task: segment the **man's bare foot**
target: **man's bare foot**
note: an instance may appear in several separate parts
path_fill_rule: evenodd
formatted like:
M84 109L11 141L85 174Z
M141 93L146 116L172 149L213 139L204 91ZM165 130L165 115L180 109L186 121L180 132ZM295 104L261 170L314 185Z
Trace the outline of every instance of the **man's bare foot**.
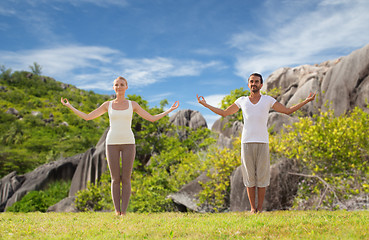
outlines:
M250 213L255 214L259 211L256 209L251 209Z
M116 211L115 214L116 216L120 216L121 214L121 212Z

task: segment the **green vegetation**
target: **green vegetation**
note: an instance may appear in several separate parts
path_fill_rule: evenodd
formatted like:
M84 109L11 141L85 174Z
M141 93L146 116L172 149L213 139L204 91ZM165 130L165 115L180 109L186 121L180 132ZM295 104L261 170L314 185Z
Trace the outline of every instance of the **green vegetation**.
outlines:
M178 191L181 187L195 178L200 174L206 163L205 158L205 150L211 144L215 142L215 139L210 137L211 133L210 129L201 128L194 131L188 128L178 128L173 130L173 132L161 135L162 143L160 153L154 154L151 158L149 163L144 166L139 166L135 168L132 174L132 194L128 211L133 212L153 212L176 211L175 204L171 200L167 198L168 194ZM76 205L78 209L82 211L95 210L109 210L113 209L110 193L110 176L107 172L96 185L90 184L87 189L81 191L77 194ZM187 136L181 140L177 135Z
M34 62L33 65L29 66L29 67L31 70L33 74L37 75L41 75L42 71L42 67L36 62Z
M72 104L85 112L91 111L110 98L107 96L101 95L77 89L76 87L58 82L51 78L38 75L27 72L13 72L2 65L0 77L0 170L0 178L13 171L17 171L18 174L22 174L32 170L42 164L59 159L61 157L68 157L85 151L96 144L108 125L108 117L104 116L92 121L85 121L79 118L60 103L61 96L69 99ZM15 109L19 112L15 114L5 113L11 108ZM36 63L34 71L40 73L40 67Z
M32 72L13 72L1 65L0 84L0 178L14 170L20 174L30 171L42 164L83 152L95 145L109 124L107 114L92 121L83 121L60 103L60 97L66 97L75 106L85 112L90 112L110 97L77 89L73 86L58 82L49 77L41 76L41 67L35 63L31 68ZM204 190L199 194L200 202L207 205L216 212L224 211L229 200L230 183L229 176L240 163L239 139L235 140L234 149L219 149L215 144L215 138L209 129L193 129L172 126L167 116L153 123L134 116L132 126L135 135L137 152L132 179L132 194L128 212L154 212L177 211L174 203L167 198L168 194L178 191L182 186L199 176L202 172L206 172L211 181L202 184ZM284 132L270 136L270 148L273 160L283 158L295 159L299 164L302 174L298 193L294 204L295 209L336 209L343 206L343 202L353 196L369 193L369 142L367 136L369 129L369 115L359 108L350 113L336 118L332 110L312 117L301 117L300 121L291 126ZM76 204L81 211L113 210L110 192L110 176L108 171L96 185L90 184L88 188L78 193ZM30 193L18 204L13 205L13 211L42 211L51 205L44 191ZM151 114L161 113L168 101L163 100L159 107L150 108L147 101L137 95L129 95L128 98L137 102ZM248 95L249 91L240 88L233 91L222 100L222 108L226 108L239 97ZM242 119L241 110L230 122ZM6 113L11 108L17 109L17 114ZM270 92L277 95L281 92L277 89ZM31 206L31 201L37 204Z
M188 240L195 239L368 239L369 211L363 211L350 212L344 211L278 211L276 212L267 212L257 215L241 212L209 214L181 213L130 213L123 217L116 217L112 212L62 213L29 213L25 214L15 213L0 213L0 239L7 239L184 239Z
M61 83L47 77L39 76L41 72L41 67L35 63L31 68L34 73L24 72L14 72L2 66L0 78L1 94L0 102L2 123L0 127L2 145L0 149L0 177L15 170L20 174L27 172L44 163L83 152L94 146L108 125L107 115L91 121L85 121L79 118L60 103L60 97L66 97L75 106L86 113L91 111L109 98L105 96L80 90L72 86ZM169 117L165 117L154 123L144 120L136 116L132 122L132 127L135 134L137 154L132 178L133 192L130 208L131 211L167 211L175 209L173 203L165 197L170 193L177 191L182 186L200 174L204 161L199 157L214 140L209 129L201 129L194 131L188 128L176 128L169 123ZM80 210L99 210L112 208L110 193L110 177L107 173L97 185L90 184L87 190L79 193L76 203ZM149 108L147 101L136 95L129 95L128 98L137 102L151 114L161 113L168 102L164 99L159 107ZM10 107L18 110L17 114L5 113ZM16 207L20 211L30 208ZM34 198L42 193L32 193Z
M80 211L93 211L110 210L114 210L113 202L112 200L110 187L111 185L111 179L109 171L106 171L101 177L97 184L90 183L89 181L86 190L78 191L76 195L75 206Z
M335 117L333 111L323 112L311 118L308 117L300 118L300 121L288 127L286 132L276 135L270 137L270 145L271 153L276 156L281 156L297 160L301 166L301 170L304 174L297 197L295 200L295 207L299 209L312 208L320 208L335 209L339 207L344 207L342 201L352 197L352 196L364 193L369 193L369 187L368 183L369 175L369 141L368 137L369 129L369 114L356 107L350 114Z
M223 98L221 104L221 108L224 109L225 109L231 105L239 98L243 96L247 96L251 93L250 92L249 90L244 90L242 86L241 88L237 89L231 91L231 93ZM243 121L242 111L238 111L237 113L229 116L229 124L230 124L235 121Z
M203 170L207 173L207 176L211 179L205 183L200 183L203 188L199 195L200 203L205 204L211 209L216 212L226 210L229 205L230 185L230 177L232 173L240 164L240 156L241 154L240 149L241 139L237 137L233 144L233 149L223 148L225 149L220 149L214 146L210 150L207 155L205 167Z
M19 201L15 203L7 209L7 212L36 212L34 211L46 212L49 207L57 203L68 196L69 191L71 183L70 181L66 182L62 181L58 181L53 183L49 184L45 190L41 191L32 191L28 193Z

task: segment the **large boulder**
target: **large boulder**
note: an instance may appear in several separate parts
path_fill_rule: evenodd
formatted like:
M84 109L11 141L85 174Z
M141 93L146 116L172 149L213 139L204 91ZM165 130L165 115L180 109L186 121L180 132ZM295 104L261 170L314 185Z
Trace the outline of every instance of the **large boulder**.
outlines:
M178 192L170 194L167 197L173 200L173 201L177 206L179 210L184 212L188 210L188 209L192 211L203 213L204 212L208 212L211 210L204 204L200 204L200 201L198 196L199 194L203 189L199 182L205 183L209 181L209 177L207 177L206 172L204 172L198 177L192 181L182 187Z
M79 212L75 205L75 202L76 196L72 196L70 197L64 198L64 199L54 205L49 207L47 210L47 212Z
M230 116L224 118L220 118L214 122L214 123L211 130L214 132L221 134L228 138L235 137L239 137L242 132L243 127L243 123L238 121L235 121L229 124Z
M335 60L328 61L312 66L308 65L304 65L292 68L282 68L275 71L267 78L263 86L262 90L267 92L274 88L279 88L282 92L276 99L288 107L297 104L308 96L309 92L316 92L317 96L315 101L306 105L301 109L305 115L310 116L318 112L320 108L325 112L329 107L335 111L336 117L351 110L357 106L363 109L364 111L369 112L368 104L369 92L369 44L355 51L348 55Z
M107 169L107 163L105 159L105 141L108 129L107 129L95 147L89 149L84 153L73 156L68 158L64 158L50 163L45 164L28 173L19 176L14 172L11 173L4 177L0 182L1 201L0 202L0 211L4 211L8 207L20 200L29 192L41 190L48 186L51 183L58 180L72 181L69 196L74 196L76 192L86 188L88 182L95 183ZM64 205L66 200L62 200ZM74 206L70 206L71 210Z
M14 171L3 177L0 181L0 191L1 189L0 196L0 212L4 212L5 206L8 200L20 187L24 181L24 176L18 176L15 171Z
M196 111L188 109L186 110L181 110L176 112L170 117L169 121L173 124L177 126L185 126L190 127L190 128L195 130L198 128L204 127L207 128L207 124L205 119L199 111Z
M244 185L241 167L240 165L232 174L231 177L231 182L230 187L231 185L230 198L230 211L244 211L249 210L251 209L245 185Z
M230 117L226 117L224 118L220 118L214 122L214 123L211 130L216 133L218 133L217 145L221 147L222 148L233 148L232 139L241 135L243 127L243 123L238 121L233 121L235 122L230 123Z
M326 76L323 80L321 86L321 90L324 94L322 103L330 102L330 106L334 109L337 116L346 112L352 109L356 106L365 109L367 102L364 106L361 101L362 97L368 98L368 95L359 97L360 93L368 92L369 83L369 44L364 47L353 52L349 55L341 58L341 60L333 67L328 71ZM369 113L369 108L365 110ZM323 104L323 110L325 107Z
M19 178L23 178L23 182L15 192L6 200L5 209L9 207L16 202L22 199L28 192L33 191L41 190L48 186L51 183L57 180L70 180L73 176L76 168L83 155L84 154L80 154L72 157L66 158L60 160L45 164L37 168L33 171L17 177ZM11 178L14 179L15 175Z
M285 159L271 166L271 175L270 186L267 187L263 208L268 211L275 210L283 210L288 209L292 207L293 200L297 192L298 188L298 183L299 177L294 175L289 174L289 172L298 172L298 166L294 160ZM242 176L241 167L238 167L233 173L231 177L230 207L230 211L247 211L251 209L246 189L244 185Z
M267 125L268 129L271 129L271 132L276 133L280 132L281 130L285 129L286 126L291 125L299 120L298 119L298 118L287 115L282 113L276 112L271 112L268 117L268 121Z
M75 172L73 176L71 185L69 193L69 196L74 196L78 191L86 188L88 183L88 182L95 183L99 180L101 176L107 169L107 165L105 149L106 144L105 142L108 129L107 129L102 136L97 144L95 148L90 149L84 153L82 159L79 163Z

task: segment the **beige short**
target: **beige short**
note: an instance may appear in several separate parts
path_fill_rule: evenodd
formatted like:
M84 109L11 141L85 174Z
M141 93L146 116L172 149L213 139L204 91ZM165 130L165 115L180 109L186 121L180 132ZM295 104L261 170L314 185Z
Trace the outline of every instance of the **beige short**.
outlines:
M241 143L241 166L243 178L244 185L247 187L265 187L269 186L270 182L270 166L269 147L269 143Z

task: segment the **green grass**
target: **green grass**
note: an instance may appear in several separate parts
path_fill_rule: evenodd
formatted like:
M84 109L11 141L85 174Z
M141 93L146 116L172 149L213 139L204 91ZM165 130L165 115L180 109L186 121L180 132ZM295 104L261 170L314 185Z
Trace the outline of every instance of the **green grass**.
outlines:
M357 211L353 212L343 211L276 211L253 215L247 212L208 214L184 213L150 213L144 214L130 213L124 217L114 216L113 212L65 213L0 213L0 239L204 239L208 240L217 239L369 239L369 211Z

